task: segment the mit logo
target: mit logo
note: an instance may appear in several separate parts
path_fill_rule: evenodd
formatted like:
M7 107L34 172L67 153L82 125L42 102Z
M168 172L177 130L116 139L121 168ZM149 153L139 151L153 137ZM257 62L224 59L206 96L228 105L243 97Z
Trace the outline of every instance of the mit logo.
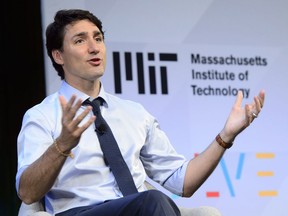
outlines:
M113 52L114 77L115 93L122 94L121 77L121 71L120 62L123 62L125 65L125 77L126 81L133 81L132 64L132 56L131 52L124 52L124 61L121 61L119 52ZM145 94L145 82L144 75L145 73L143 57L143 53L137 52L136 55L136 65L137 71L138 93L141 94ZM148 74L149 78L150 94L157 94L156 79L156 70L155 66L148 66ZM163 94L168 94L167 68L166 66L160 66L160 70L161 92ZM159 53L159 61L177 61L177 54L173 53ZM155 61L155 53L147 53L147 57L148 61Z

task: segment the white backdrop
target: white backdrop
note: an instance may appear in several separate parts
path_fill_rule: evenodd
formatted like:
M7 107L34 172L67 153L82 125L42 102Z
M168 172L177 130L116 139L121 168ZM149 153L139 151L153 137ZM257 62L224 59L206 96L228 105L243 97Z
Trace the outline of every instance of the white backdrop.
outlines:
M211 205L220 209L224 216L256 215L261 216L286 216L288 211L288 174L287 170L288 160L287 153L288 109L287 96L288 40L288 0L255 0L251 1L205 0L200 1L192 0L175 1L171 0L146 1L128 0L83 1L71 0L42 0L43 20L43 39L45 26L52 21L55 12L59 9L77 8L88 9L101 19L104 26L107 49L107 70L102 80L106 90L121 97L140 102L158 119L163 129L167 133L176 149L189 158L202 151L222 128L235 99L234 93L238 89L243 89L245 98L243 103L250 102L261 89L265 89L267 97L263 111L250 127L237 138L233 147L227 151L216 170L192 198L180 198L167 192L179 205L190 207L205 205ZM58 88L60 80L47 57L46 60L47 95L53 92ZM125 76L126 70L125 61L130 54L133 75L130 80ZM139 94L138 74L142 72L136 67L143 59L142 88L143 92ZM114 69L118 67L112 61L119 59L121 79L114 78ZM149 68L155 69L154 89L149 80L152 76L149 72ZM114 85L118 79L121 92L117 94ZM226 75L224 81L217 78L215 73ZM168 61L159 57L166 54L172 58ZM181 116L177 117L172 110L176 107ZM161 88L165 83L167 92L163 92ZM166 73L166 78L160 71L161 67ZM119 54L119 58L115 57L113 53ZM149 60L148 55L155 58ZM196 76L197 71L200 76Z

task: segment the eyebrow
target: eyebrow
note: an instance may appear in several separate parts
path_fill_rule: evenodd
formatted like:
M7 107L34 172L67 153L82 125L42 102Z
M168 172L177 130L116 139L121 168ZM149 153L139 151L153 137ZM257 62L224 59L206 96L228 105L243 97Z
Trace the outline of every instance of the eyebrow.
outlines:
M88 32L79 32L81 33L77 33L77 34L73 36L73 38L78 37L84 36L88 34ZM94 36L100 36L101 35L102 37L102 33L101 32L97 30L98 31L95 31L93 32Z

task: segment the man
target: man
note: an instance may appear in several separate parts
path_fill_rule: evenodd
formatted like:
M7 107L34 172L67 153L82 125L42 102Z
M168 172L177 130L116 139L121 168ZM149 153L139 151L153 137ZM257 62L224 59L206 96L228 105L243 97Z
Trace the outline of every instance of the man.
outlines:
M104 40L104 34L101 21L90 12L83 10L60 10L56 14L53 22L46 29L46 45L48 54L55 68L62 80L62 84L59 91L47 97L39 104L28 110L24 116L21 130L18 137L18 171L16 177L16 187L20 198L27 204L35 202L45 198L46 210L51 214L60 216L73 215L114 215L180 215L179 210L173 201L160 191L148 191L144 184L147 175L173 193L185 197L190 197L200 187L213 171L227 148L231 147L236 136L248 126L258 115L263 107L265 95L264 91L260 91L259 95L254 97L254 101L241 107L243 95L240 91L223 128L209 146L196 158L188 160L174 150L166 135L160 128L156 119L139 104L131 101L121 99L106 92L100 80L104 73L106 64L106 50ZM119 187L102 151L98 137L94 130L100 130L93 123L100 116L95 116L92 111L92 106L85 104L88 98L89 104L96 98L101 98L101 113L111 128L127 165L132 175L137 192L125 196Z

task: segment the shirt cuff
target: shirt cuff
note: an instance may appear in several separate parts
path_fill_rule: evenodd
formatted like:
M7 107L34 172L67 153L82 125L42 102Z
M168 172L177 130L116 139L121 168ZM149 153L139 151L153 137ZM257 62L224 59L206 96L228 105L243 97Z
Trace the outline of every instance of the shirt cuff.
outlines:
M181 167L170 176L164 184L163 187L172 193L182 197L183 193L184 180L188 163L190 162L188 161L186 161Z

